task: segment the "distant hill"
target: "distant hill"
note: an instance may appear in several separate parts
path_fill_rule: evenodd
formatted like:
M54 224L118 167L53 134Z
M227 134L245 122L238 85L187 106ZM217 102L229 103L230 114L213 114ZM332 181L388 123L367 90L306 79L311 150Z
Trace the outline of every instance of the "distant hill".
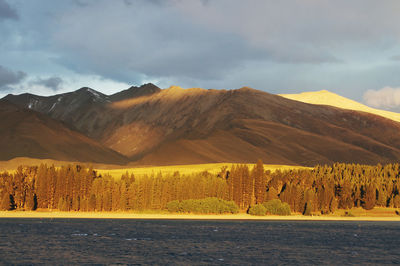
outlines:
M62 121L66 123L71 127L77 129L90 137L98 137L98 128L94 127L92 122L98 118L99 114L103 115L104 107L109 103L151 94L161 90L153 84L146 84L139 87L132 87L112 95L106 95L93 89L86 87L80 89L72 92L54 95L49 97L39 96L27 93L19 95L14 95L10 94L4 97L4 99L17 105L24 108L34 110L47 115L54 119ZM104 128L105 124L100 127Z
M314 104L334 106L340 108L359 111L366 112L378 115L395 121L400 123L400 113L398 113L372 108L352 100L333 93L326 90L320 90L322 91L308 92L304 92L297 94L280 94L280 96L290 99L307 103Z
M127 159L122 155L102 145L78 132L71 130L64 124L38 112L21 108L5 100L0 100L0 160L8 160L18 157L25 157L51 159L69 161L96 162L100 163L111 162L120 164L127 162Z
M370 164L395 162L400 160L400 123L373 114L323 105L308 104L249 88L243 88L236 90L207 90L198 88L184 89L175 86L162 90L151 84L138 87L133 87L115 96L107 96L88 88L84 88L75 92L48 97L40 97L33 95L8 95L7 99L22 107L38 111L46 115L59 120L105 146L129 158L132 163L150 165L161 165L227 162L246 162L253 163L260 157L265 163L276 164L312 166L318 164L337 162L344 162Z

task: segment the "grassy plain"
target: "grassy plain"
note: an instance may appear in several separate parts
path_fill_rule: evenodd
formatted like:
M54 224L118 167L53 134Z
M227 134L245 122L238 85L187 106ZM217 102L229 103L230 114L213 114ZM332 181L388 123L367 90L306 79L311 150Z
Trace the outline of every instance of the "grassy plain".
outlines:
M162 173L163 174L172 174L178 172L181 174L188 174L201 172L206 171L210 173L215 174L219 173L224 166L227 166L227 169L230 169L236 163L214 163L210 164L202 164L184 165L162 166L140 166L127 168L113 169L96 169L98 173L103 175L108 174L116 178L120 178L122 174L124 174L127 172L136 176L146 175ZM271 165L265 164L264 167L265 170L275 171L279 169L280 170L299 169L308 167L297 166L281 165ZM246 164L251 168L255 165L253 164Z
M339 212L332 215L310 216L305 216L298 214L287 216L277 216L273 215L261 216L252 216L246 213L217 215L211 214L206 215L196 214L173 214L161 211L157 212L143 212L139 213L133 212L73 212L45 211L0 211L0 218L75 218L110 219L177 219L200 220L289 220L332 221L395 221L400 222L400 216L395 214L395 210L391 208L386 208L385 211L381 211L379 207L375 209L377 210L367 211L359 216L350 217L342 216ZM358 210L352 210L353 214L357 214Z
M83 164L87 166L91 165L99 174L104 175L108 174L116 178L120 178L122 174L129 173L137 176L146 175L157 174L161 172L163 174L172 174L178 171L182 174L196 173L206 171L213 174L217 174L221 171L222 167L227 166L229 170L232 166L238 163L219 163L201 164L183 165L161 166L147 166L125 165L127 166L119 165L114 165L94 163L59 161L48 159L37 159L20 157L7 161L0 161L0 171L5 171L12 172L16 170L18 166L22 165L25 166L37 166L41 164L53 165L57 167L70 164ZM283 165L273 165L265 164L264 168L271 171L280 170L299 169L303 168L305 169L310 167ZM253 164L246 164L251 168L255 165Z

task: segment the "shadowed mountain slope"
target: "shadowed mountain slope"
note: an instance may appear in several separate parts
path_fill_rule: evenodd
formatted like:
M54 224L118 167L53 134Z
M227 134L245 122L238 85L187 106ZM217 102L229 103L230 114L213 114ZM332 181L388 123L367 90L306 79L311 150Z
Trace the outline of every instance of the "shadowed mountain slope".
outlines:
M22 156L34 158L49 158L58 160L107 163L111 162L120 164L128 162L125 157L87 137L66 127L63 123L54 120L44 115L34 111L21 108L4 100L0 100L0 160L8 160L13 158Z
M69 124L81 132L129 158L139 164L183 164L217 162L253 162L260 158L266 163L281 164L292 164L312 166L316 164L338 162L350 162L370 164L394 162L400 160L400 123L371 114L326 106L303 103L249 88L244 88L237 90L225 90L183 89L176 86L163 90L156 90L136 96L131 94L113 101L109 98L104 101L98 101L94 104L83 104L81 108L87 108L84 112L76 111L72 117L66 110L63 115L56 116L50 111L40 111ZM13 96L14 103L22 102L18 96ZM24 107L29 107L25 101Z
M76 91L47 97L29 94L14 95L10 94L3 98L23 108L34 110L66 123L71 127L77 129L83 133L91 137L96 134L97 128L92 128L91 121L104 113L104 106L111 102L152 94L160 91L160 89L154 85L149 83L138 87L131 87L128 89L112 95L106 95L87 87L84 87Z

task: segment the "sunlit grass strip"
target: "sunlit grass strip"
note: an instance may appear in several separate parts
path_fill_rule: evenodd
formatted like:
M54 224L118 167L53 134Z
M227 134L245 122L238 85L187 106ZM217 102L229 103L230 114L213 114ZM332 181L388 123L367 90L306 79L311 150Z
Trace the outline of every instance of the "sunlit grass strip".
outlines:
M124 174L128 173L129 175L134 174L135 176L152 175L156 175L161 172L164 175L173 174L178 171L181 175L185 175L202 172L206 171L212 174L218 174L225 165L228 170L237 163L214 163L212 164L199 164L185 165L163 166L156 166L138 167L115 169L96 169L98 174L105 175L110 175L118 180ZM264 164L264 170L269 170L273 172L277 170L304 169L312 169L309 167L298 166L284 165L274 165ZM252 170L255 164L245 164Z

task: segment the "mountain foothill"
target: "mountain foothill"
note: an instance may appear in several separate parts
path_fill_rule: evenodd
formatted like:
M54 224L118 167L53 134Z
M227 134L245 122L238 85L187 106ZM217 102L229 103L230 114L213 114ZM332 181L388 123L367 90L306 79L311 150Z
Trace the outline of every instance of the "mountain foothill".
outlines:
M330 164L334 162L369 164L397 162L400 158L400 123L376 114L324 105L306 103L246 87L233 90L209 90L197 88L185 89L175 86L163 90L152 84L146 84L139 87L133 87L112 95L107 95L90 88L82 88L76 91L46 97L31 94L9 95L0 100L0 160L8 160L18 157L43 158L58 160L115 164L158 165L168 165L225 162L251 163L261 159L264 163L276 164L312 166L319 164Z

